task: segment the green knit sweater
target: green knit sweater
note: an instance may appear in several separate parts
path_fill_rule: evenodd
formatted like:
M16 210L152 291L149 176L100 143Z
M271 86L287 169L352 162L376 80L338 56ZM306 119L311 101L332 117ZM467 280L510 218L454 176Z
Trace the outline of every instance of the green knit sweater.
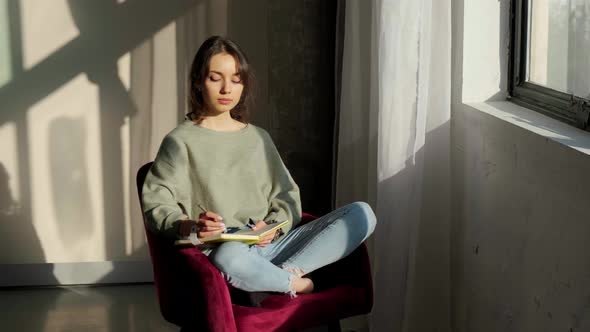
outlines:
M290 224L285 230L285 234L301 220L301 207L299 190L282 161L279 154L268 133L263 129L250 124L238 131L228 132L216 131L198 126L190 120L186 120L164 138L154 162L146 178L142 191L143 210L148 228L153 231L162 233L171 239L177 238L179 220L188 218L196 220L201 212L199 205L210 211L220 214L227 227L244 226L250 217L255 220L289 220Z

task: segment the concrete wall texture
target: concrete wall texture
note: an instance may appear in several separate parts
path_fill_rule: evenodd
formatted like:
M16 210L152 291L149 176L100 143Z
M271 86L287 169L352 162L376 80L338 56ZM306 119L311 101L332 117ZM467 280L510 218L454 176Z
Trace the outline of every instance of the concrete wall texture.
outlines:
M458 332L515 331L590 331L590 225L588 217L588 203L590 199L590 155L579 150L588 149L587 141L571 140L567 138L588 134L572 128L557 132L545 127L546 135L534 133L525 126L544 128L543 123L514 115L503 119L468 103L475 101L485 103L506 98L507 29L508 1L489 1L453 1L453 81L452 134L453 217L452 238L452 330Z
M472 109L455 110L453 121L453 215L454 225L452 230L454 315L457 331L590 331L590 225L588 221L588 203L590 199L589 156L511 124Z

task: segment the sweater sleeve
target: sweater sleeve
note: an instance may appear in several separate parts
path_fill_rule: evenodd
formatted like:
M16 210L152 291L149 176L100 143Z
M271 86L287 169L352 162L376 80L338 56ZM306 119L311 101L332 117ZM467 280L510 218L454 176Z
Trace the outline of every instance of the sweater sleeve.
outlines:
M160 233L169 238L174 239L178 238L178 228L179 220L188 218L179 203L181 193L186 192L184 186L188 181L182 179L187 172L188 162L188 158L185 147L173 138L168 136L163 140L155 160L148 173L142 189L142 194L143 210L148 228L153 232Z
M269 209L264 221L269 221L274 220L278 221L289 220L288 226L284 228L285 234L287 233L295 226L299 223L302 214L299 188L291 176L288 170L281 159L280 155L268 133L266 133L267 138L266 143L267 153L270 163L272 187L269 197Z

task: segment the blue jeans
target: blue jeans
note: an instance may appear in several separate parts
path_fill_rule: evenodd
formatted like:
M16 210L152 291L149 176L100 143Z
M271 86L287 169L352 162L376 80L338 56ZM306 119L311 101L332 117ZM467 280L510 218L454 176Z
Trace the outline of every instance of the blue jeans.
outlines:
M268 291L294 294L291 289L291 280L294 270L302 271L298 275L304 275L347 256L373 233L376 222L376 218L370 206L363 202L355 202L339 208L313 221L295 228L278 241L272 243L265 247L260 247L256 245L247 245L240 242L226 242L211 251L208 258L217 267L232 286L247 291Z

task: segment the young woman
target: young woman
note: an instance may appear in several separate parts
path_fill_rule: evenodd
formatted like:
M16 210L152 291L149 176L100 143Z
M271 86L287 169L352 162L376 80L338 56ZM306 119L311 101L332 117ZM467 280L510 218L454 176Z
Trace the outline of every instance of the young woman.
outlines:
M317 269L347 256L373 232L376 222L375 215L367 203L356 202L337 209L310 223L297 227L302 213L298 186L291 177L269 135L265 130L248 123L248 106L252 91L253 78L246 56L233 41L215 35L203 43L194 58L190 75L189 113L187 119L165 137L143 187L144 211L149 228L173 239L188 236L192 227L197 226L198 237L204 237L222 232L227 227L244 227L251 219L256 221L256 227L260 227L271 221L290 221L283 234L271 234L255 245L247 245L240 242L227 242L215 245L203 245L199 247L233 286L248 291L272 291L292 294L312 292L314 285L308 274Z

